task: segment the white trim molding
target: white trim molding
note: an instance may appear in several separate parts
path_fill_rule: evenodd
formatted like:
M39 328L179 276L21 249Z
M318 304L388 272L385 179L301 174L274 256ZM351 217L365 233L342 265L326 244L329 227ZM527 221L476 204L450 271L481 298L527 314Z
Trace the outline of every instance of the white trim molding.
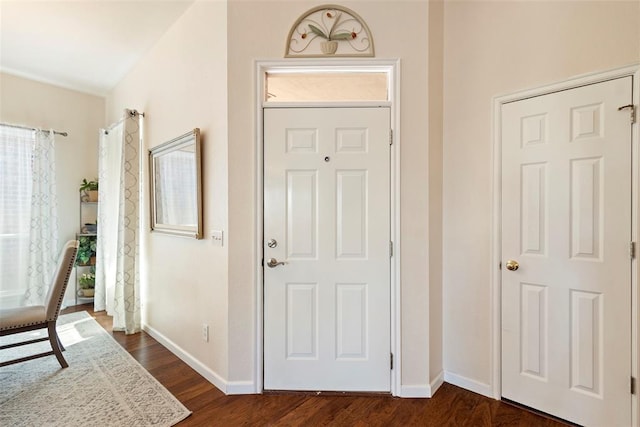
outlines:
M436 377L428 384L420 385L401 385L400 390L398 397L405 398L431 398L444 383L445 373L444 371L440 371Z
M491 334L491 385L469 383L469 389L474 391L472 387L480 387L478 392L497 399L501 398L501 282L499 266L501 261L501 147L501 108L503 104L610 80L629 76L633 76L633 101L637 111L640 101L640 64L635 64L603 72L591 73L574 77L564 81L496 97L493 99L492 158L491 168L493 175L491 194L492 199L491 214L490 278L492 323ZM636 117L636 121L632 128L632 241L638 243L640 224L640 205L638 188L640 188L639 161L639 151L640 117ZM631 375L637 379L640 371L640 362L638 352L640 337L638 321L638 308L640 304L640 296L638 292L638 278L640 267L636 257L632 262L631 286L632 312L631 361L632 359ZM632 425L639 426L640 402L637 391L632 397ZM445 380L466 388L464 378L451 374L445 374ZM481 392L486 387L486 392Z
M431 381L430 386L430 396L428 397L432 397L442 385L444 382L445 371L440 371L436 377Z
M476 380L474 380L458 374L446 371L445 370L444 377L444 381L451 384L465 389L488 397L493 397L493 393L491 384L484 383Z
M401 325L400 272L401 249L400 234L400 149L401 145L400 124L400 59L383 60L379 59L333 59L305 59L255 60L255 67L255 152L254 166L256 173L256 193L254 218L256 231L254 237L256 259L254 308L255 312L255 363L254 367L255 393L261 393L263 389L263 271L262 267L263 249L263 114L265 95L265 77L267 72L281 72L300 73L336 71L379 71L387 73L389 77L389 94L388 101L375 104L391 107L391 127L393 134L393 143L391 149L391 238L393 243L394 253L391 259L391 335L390 351L393 355L394 367L390 374L391 392L394 396L402 396L401 383ZM300 107L317 106L317 103L295 103ZM324 106L345 106L345 103L323 103ZM269 108L277 108L277 105L269 105ZM354 102L347 105L354 106ZM361 105L368 103L357 103Z
M155 329L147 324L143 324L142 329L152 337L210 382L221 391L227 395L236 394L255 394L255 384L252 382L229 382L217 373L206 366L186 351Z
M433 396L433 392L428 384L424 385L402 385L400 388L400 393L397 397L406 398L430 398Z

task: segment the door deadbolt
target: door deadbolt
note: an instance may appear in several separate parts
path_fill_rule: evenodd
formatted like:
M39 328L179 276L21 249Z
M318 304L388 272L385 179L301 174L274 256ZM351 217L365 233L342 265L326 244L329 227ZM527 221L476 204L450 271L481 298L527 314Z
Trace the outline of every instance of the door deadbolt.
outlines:
M277 241L275 239L271 239L267 242L267 246L270 248L274 248L277 247Z

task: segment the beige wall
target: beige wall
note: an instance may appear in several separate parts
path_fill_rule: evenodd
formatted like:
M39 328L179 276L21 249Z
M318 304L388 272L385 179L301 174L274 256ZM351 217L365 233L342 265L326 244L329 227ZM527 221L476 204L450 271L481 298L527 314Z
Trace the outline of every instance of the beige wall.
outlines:
M147 150L197 127L201 129L202 138L203 174L204 240L149 233L148 202L144 204L143 224L143 275L142 280L143 322L168 342L209 379L222 388L228 375L228 341L227 246L215 246L211 238L211 229L227 231L227 111L226 42L227 38L226 3L219 1L195 2L109 95L107 103L108 123L118 121L124 108L134 108L145 113L143 124L145 150L142 154L146 172L143 176L144 202L148 200ZM201 337L202 324L210 325L209 342L204 342Z
M145 111L144 128L146 147L152 147L195 126L204 132L205 216L206 239L201 242L147 233L145 224L143 256L147 270L143 277L144 322L218 385L230 392L255 390L256 297L255 292L255 168L255 59L282 58L286 36L290 27L302 13L316 5L312 2L203 2L194 5L110 94L107 104L108 122L116 121L125 107ZM402 215L403 384L426 389L429 383L429 359L428 178L428 103L427 34L413 31L428 26L428 2L396 2L391 10L385 2L346 2L365 19L374 35L378 58L400 58L402 62L402 157ZM227 246L218 249L212 245L209 235L211 228L224 229ZM203 343L199 336L202 322L211 326L211 343ZM438 342L434 350L436 365L440 364L441 347Z
M428 59L429 81L429 156L429 232L430 236L429 247L429 306L430 326L429 330L430 364L430 379L432 383L441 379L443 368L442 348L443 342L443 329L442 318L443 312L442 299L443 295L442 280L442 195L443 174L442 161L443 139L443 70L444 52L443 48L444 14L444 0L431 0L429 4L429 55Z
M4 73L0 73L0 122L23 125L68 132L68 137L56 136L56 180L59 209L59 240L61 245L67 240L75 238L75 233L79 232L79 187L83 178L92 179L97 177L97 151L98 129L104 125L105 103L104 98L22 78ZM70 285L66 298L67 304L75 304L74 289ZM75 283L75 278L71 277L71 283Z
M400 58L402 74L401 103L401 200L402 266L402 386L424 388L430 382L429 363L429 209L428 83L428 1L394 1L391 8L389 2L358 1L339 3L358 13L367 23L373 35L377 58ZM229 319L230 341L230 379L237 381L253 381L255 346L255 256L254 246L255 170L254 166L255 116L255 93L254 60L282 58L289 29L300 15L318 4L314 1L230 1L229 6L229 206L229 235L231 240L229 248ZM437 341L433 353L441 353Z
M444 365L447 380L486 394L491 394L491 313L489 276L491 180L491 109L494 96L640 61L640 4L636 1L577 2L466 1L368 1L339 3L356 11L368 24L375 38L376 58L401 59L401 164L402 386L415 391L425 389L438 378ZM58 139L60 204L70 213L64 215L61 237L74 235L77 228L77 186L82 177L95 177L97 129L120 118L124 107L145 111L144 128L145 150L196 127L200 127L203 135L205 237L202 241L148 233L147 202L143 219L143 313L145 324L216 384L230 391L249 391L255 384L255 307L255 193L255 59L282 59L288 29L302 13L318 4L312 1L197 1L112 91L104 105L104 99L0 74L0 120L70 131L70 137ZM214 247L210 235L212 229L225 230L225 247ZM201 340L202 323L210 325L210 342ZM148 201L148 184L145 173L143 187Z
M486 394L491 393L491 316L489 272L490 241L492 97L563 80L576 75L625 66L640 61L640 1L577 2L573 1L533 2L510 1L496 2L445 2L444 37L444 144L443 166L444 172L443 226L444 318L444 364L448 379Z

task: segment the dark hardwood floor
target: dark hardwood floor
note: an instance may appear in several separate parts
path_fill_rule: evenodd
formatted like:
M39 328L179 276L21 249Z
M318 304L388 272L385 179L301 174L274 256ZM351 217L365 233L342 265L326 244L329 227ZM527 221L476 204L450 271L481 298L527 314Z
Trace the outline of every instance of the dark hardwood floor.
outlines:
M178 424L179 427L198 426L560 426L564 424L502 402L490 399L446 383L442 385L432 399L405 399L376 395L324 395L289 393L254 395L226 396L145 332L128 336L120 332L113 333L111 318L103 312L94 312L89 305L67 308L64 313L86 310L103 327L143 366L194 414Z

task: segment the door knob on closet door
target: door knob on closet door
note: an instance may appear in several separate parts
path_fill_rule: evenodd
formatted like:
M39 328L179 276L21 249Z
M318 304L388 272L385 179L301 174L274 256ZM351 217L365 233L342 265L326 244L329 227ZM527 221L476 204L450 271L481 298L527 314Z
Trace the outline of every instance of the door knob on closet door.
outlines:
M517 261L513 260L509 260L506 262L506 266L507 270L511 271L515 271L519 269L519 264Z

